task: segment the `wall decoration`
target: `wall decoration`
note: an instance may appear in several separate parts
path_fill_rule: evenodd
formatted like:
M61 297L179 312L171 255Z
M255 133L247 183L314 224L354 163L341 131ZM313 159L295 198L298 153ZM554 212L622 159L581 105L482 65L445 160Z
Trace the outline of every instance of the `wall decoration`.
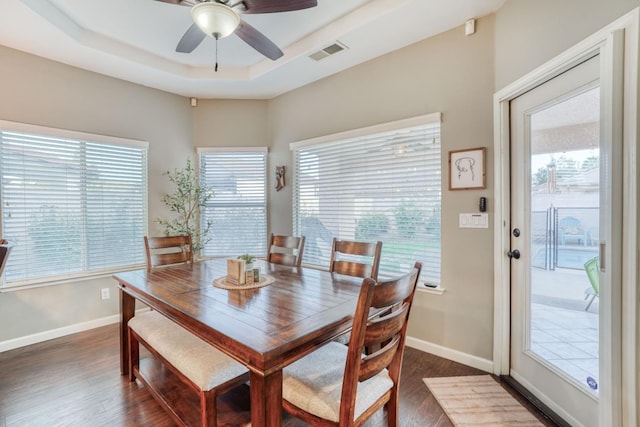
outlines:
M457 150L449 151L449 190L457 190L482 189L486 188L485 159L486 147L480 147L478 148Z
M276 166L276 170L275 174L276 176L276 191L280 191L285 185L285 167L284 165L282 166Z

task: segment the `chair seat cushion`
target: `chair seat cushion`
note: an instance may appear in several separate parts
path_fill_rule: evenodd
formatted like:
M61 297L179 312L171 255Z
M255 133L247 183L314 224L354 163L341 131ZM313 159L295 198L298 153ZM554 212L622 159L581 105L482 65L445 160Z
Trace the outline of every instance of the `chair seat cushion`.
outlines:
M336 342L331 342L290 365L283 370L283 398L292 404L305 411L325 419L337 422L339 417L343 379L348 347ZM382 370L378 375L358 384L354 416L358 417L387 391L393 387L393 383L386 370Z
M151 311L134 316L127 325L141 338L152 347L167 361L199 387L202 391L208 391L247 372L247 368L156 311Z

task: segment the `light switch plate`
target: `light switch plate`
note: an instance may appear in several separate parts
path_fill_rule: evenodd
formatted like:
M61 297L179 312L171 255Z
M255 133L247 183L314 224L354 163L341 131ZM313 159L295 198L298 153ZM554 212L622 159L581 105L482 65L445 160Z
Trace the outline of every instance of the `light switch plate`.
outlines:
M459 213L459 228L489 228L488 213Z

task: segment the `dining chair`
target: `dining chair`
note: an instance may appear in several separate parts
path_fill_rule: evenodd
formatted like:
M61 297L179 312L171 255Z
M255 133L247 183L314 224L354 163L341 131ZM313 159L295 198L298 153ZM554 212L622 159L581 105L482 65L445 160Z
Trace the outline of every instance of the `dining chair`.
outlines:
M190 235L181 235L177 236L150 237L144 236L147 270L160 266L165 265L181 263L193 263L192 239Z
M375 243L340 240L334 238L332 242L332 246L330 258L329 271L351 276L363 278L370 277L377 279L382 246L382 242L379 241Z
M271 232L267 254L267 262L291 266L299 267L301 264L304 248L305 240L305 236L298 237L275 235Z
M590 239L587 231L583 229L579 219L571 216L567 216L559 220L558 225L559 243L562 245L566 245L568 240L574 239L579 244L586 247L589 243Z
M283 408L290 414L313 426L349 426L360 425L383 406L387 406L387 424L394 427L398 425L398 398L400 377L408 319L415 291L422 267L417 261L410 272L398 278L377 282L371 278L364 279L360 291L348 347L332 341L283 369ZM365 347L380 347L374 354L364 354ZM371 308L382 314L369 320Z
M591 286L585 290L585 299L586 301L590 296L590 300L585 308L585 311L588 311L596 297L599 297L599 275L600 271L599 260L599 256L596 256L585 262L584 267L585 271L590 282Z
M382 242L378 241L376 243L340 240L333 237L329 271L360 278L371 277L375 280L377 277L379 266ZM338 342L346 345L350 340L351 334L348 332L334 339Z

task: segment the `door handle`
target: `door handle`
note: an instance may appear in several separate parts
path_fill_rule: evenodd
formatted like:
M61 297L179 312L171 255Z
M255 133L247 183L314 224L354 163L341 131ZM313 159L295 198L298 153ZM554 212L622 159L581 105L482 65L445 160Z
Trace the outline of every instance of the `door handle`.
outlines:
M519 250L515 249L515 250L507 252L507 256L512 259L516 259L516 260L520 258L520 254L521 255Z

